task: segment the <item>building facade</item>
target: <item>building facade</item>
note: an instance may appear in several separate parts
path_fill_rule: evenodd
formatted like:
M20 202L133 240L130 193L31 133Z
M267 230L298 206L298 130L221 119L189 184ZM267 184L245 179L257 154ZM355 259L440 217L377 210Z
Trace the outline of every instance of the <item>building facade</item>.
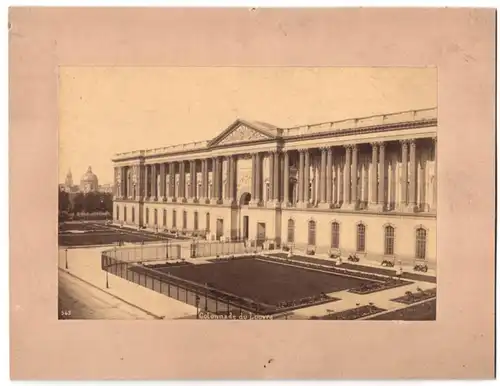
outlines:
M436 261L437 160L437 109L424 109L362 118L285 128L281 128L265 123L239 119L212 140L116 154L113 159L115 170L114 222L122 224L136 225L159 230L177 230L187 233L205 234L208 239L243 239L259 243L270 238L279 245L288 244L297 249L319 253L356 253L371 259L424 260L432 266Z

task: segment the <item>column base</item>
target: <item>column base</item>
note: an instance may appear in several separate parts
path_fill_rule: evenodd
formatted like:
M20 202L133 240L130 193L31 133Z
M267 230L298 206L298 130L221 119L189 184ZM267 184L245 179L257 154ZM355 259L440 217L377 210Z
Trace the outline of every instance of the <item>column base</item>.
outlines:
M180 199L179 198L178 202L183 203L187 203L187 198L184 198L184 197Z
M346 203L342 205L341 209L344 210L357 210L358 208L358 204L356 203L352 203Z
M324 209L331 209L333 205L330 203L324 202L320 202L318 206L319 208Z
M378 212L384 212L385 210L385 205L381 203L373 203L375 204L370 204L369 207L370 210Z
M251 200L249 204L249 207L257 207L261 206L261 202L257 200Z
M212 198L210 201L211 206L212 205L216 205L220 203L221 202L217 199Z
M282 203L280 202L282 201L274 200L270 200L265 203L265 206L268 208L280 208Z
M407 205L404 209L404 211L407 213L413 213L417 212L418 207L417 206L416 204L411 204Z

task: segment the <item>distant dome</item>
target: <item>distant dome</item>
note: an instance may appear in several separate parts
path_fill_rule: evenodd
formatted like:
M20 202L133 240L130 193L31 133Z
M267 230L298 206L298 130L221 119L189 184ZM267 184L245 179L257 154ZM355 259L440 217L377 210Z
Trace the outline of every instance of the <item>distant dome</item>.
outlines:
M82 176L80 184L81 188L81 190L86 191L96 191L98 188L98 178L92 171L91 165L90 167L89 165L87 172Z

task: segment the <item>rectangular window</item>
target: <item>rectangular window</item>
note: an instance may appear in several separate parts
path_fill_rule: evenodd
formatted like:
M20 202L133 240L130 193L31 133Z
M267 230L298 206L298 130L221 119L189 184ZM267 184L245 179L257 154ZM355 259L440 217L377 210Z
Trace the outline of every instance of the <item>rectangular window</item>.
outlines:
M337 249L339 248L339 224L335 222L336 223L332 223L332 230L331 243L331 247Z
M173 210L172 215L172 227L175 228L176 228L176 210Z
M309 221L308 241L308 245L313 246L317 245L316 244L316 223L313 221Z
M289 243L293 243L294 242L294 238L295 230L294 220L290 219L289 221L288 219L288 230L287 239Z
M385 229L385 254L388 255L393 255L394 253L394 228L391 226L387 226Z
M146 208L145 219L146 224L149 224L149 208Z
M183 211L183 225L182 223L183 229L187 229L187 211Z
M163 223L164 227L167 227L167 211L165 208L163 211Z
M198 212L194 212L194 230L198 230Z
M210 213L206 213L206 231L209 232L210 230Z
M359 224L357 227L357 252L365 252L365 227L363 224Z

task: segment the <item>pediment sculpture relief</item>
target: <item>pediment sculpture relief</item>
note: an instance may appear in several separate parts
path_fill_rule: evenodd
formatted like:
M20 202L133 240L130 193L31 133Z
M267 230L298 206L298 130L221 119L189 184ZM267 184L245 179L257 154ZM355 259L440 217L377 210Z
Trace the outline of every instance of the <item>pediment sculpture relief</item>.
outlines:
M228 144L233 143L244 142L254 140L265 139L269 137L249 127L244 125L240 125L231 132L224 138L218 144Z

